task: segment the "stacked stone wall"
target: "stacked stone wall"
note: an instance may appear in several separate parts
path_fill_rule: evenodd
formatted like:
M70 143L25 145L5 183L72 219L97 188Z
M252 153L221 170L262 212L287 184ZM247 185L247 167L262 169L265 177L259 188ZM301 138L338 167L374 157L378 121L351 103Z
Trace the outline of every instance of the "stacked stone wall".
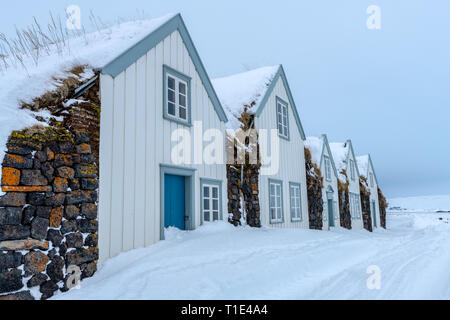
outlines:
M35 299L49 299L57 290L66 291L79 279L90 277L96 272L98 256L98 235L97 207L98 171L95 158L92 152L90 134L84 133L59 135L55 141L36 144L37 136L48 137L48 131L54 129L48 128L28 137L29 131L15 132L11 135L2 167L2 190L5 194L0 198L0 299L12 300Z

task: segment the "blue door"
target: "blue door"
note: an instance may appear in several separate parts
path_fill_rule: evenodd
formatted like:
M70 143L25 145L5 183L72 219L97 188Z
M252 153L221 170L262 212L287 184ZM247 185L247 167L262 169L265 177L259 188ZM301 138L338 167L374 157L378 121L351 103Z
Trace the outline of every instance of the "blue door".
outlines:
M165 174L164 195L164 222L165 228L171 227L175 227L181 230L185 230L185 177L181 176L171 175Z

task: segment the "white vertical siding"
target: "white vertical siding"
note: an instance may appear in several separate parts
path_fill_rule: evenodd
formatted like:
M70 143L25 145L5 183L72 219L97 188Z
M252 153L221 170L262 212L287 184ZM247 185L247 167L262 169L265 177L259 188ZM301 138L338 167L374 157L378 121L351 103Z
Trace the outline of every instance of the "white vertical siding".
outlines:
M356 159L350 149L349 154L349 159L352 159L355 165L355 176L355 180L351 180L350 168L347 168L347 173L349 181L349 193L353 193L357 195L357 199L359 200L359 204L361 209L361 214L359 218L358 218L356 213L351 211L352 229L359 230L363 229L364 228L362 215L362 209L360 193L359 181L359 177L357 176L357 164ZM349 162L351 161L347 161L347 165Z
M279 172L272 176L260 176L260 180L259 184L260 190L260 194L261 220L264 225L283 228L309 228L306 182L306 172L304 154L304 144L296 124L291 105L289 103L289 121L290 141L280 139L280 145ZM281 77L280 76L271 94L263 111L259 117L255 119L255 125L256 129L277 129L277 123L276 100L277 96L287 102L289 102L288 96ZM273 224L270 223L269 207L269 179L281 180L283 183L282 187L283 197L283 223ZM289 182L297 183L301 184L302 222L291 222Z
M171 150L174 145L171 141L172 132L179 128L188 129L193 137L193 128L188 127L163 119L163 64L167 65L192 78L191 87L191 96L192 122L203 121L203 132L209 129L218 129L225 132L225 124L220 121L179 33L175 31L114 79L109 76L101 75L102 116L101 121L100 165L99 237L100 257L101 262L124 251L153 244L160 240L160 164L171 165ZM200 210L200 178L205 178L222 180L222 208L226 219L226 165L188 165L197 170L195 176L195 223L198 227L201 221Z
M330 185L334 192L333 195L333 206L335 206L335 202L339 206L338 182L337 178L334 174L333 168L331 168L331 181L327 181L325 177L325 166L324 159L322 156L321 166L320 164L320 169L324 177L323 182L322 194L323 204L324 205L323 210L323 230L329 230L329 225L330 227L328 216L329 216L328 207L328 196L327 191ZM334 227L340 227L340 218L339 209L336 209L336 207L333 207L334 222ZM327 148L324 148L324 156L328 156L331 162L331 157L329 153Z
M370 196L370 202L374 201L375 203L375 208L376 226L379 227L381 226L381 221L379 204L378 191L378 187L375 178L374 171L369 161L369 170L367 176L367 180L368 182L371 195ZM373 173L374 187L370 187L370 173ZM373 215L374 216L372 212L371 213L373 219ZM370 207L372 211L372 207L370 206Z

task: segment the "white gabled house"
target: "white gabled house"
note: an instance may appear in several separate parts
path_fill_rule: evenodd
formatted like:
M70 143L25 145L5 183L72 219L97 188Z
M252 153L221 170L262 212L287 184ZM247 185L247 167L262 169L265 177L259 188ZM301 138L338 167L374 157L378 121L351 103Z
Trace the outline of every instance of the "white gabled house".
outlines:
M305 147L311 152L311 160L315 163L322 173L323 179L322 197L323 201L323 229L328 230L332 227L339 227L340 225L339 205L338 182L338 174L328 140L327 136L325 134L319 137L314 136L308 137L305 142Z
M100 79L102 110L101 118L99 214L99 245L101 261L125 251L150 245L164 238L164 229L172 226L184 230L192 230L204 222L222 219L227 215L222 211L226 206L226 167L223 160L218 164L207 164L190 160L183 164L174 163L171 153L179 141L173 141L172 135L179 128L194 138L195 124L200 122L203 129L199 140L203 143L203 132L209 129L217 129L224 133L227 118L181 16L177 13L156 24L153 30L145 37L102 68ZM195 154L193 140L191 154Z
M306 174L304 154L304 144L305 136L294 100L291 93L285 73L281 65L266 67L223 78L213 80L214 85L229 119L229 128L238 129L241 125L239 119L244 111L244 106L251 106L248 112L254 114L254 128L258 130L265 129L269 140L273 129L279 143L279 153L272 152L270 168L266 170L262 170L259 179L259 194L261 221L263 225L290 228L309 228L308 209L306 187Z
M360 194L359 177L360 176L356 159L351 140L344 143L330 143L330 147L335 163L338 174L339 180L344 184L348 183L349 195L349 202L351 218L352 229L357 229L355 230L363 229L363 222L361 200Z
M357 162L360 175L365 178L367 182L367 185L370 191L370 209L372 220L372 224L373 228L377 228L381 226L381 221L379 205L378 192L378 183L373 165L370 154L366 155L357 157Z

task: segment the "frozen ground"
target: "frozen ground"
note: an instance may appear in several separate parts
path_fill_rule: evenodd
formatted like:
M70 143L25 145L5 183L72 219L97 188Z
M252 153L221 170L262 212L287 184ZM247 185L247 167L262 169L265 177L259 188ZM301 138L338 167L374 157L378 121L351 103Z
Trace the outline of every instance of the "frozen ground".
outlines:
M388 214L389 231L379 230L371 234L365 231L349 231L339 228L330 232L303 230L283 230L269 229L253 230L245 228L236 229L225 223L210 224L193 232L168 231L168 240L148 248L126 253L108 261L94 277L82 282L81 289L58 295L57 299L301 299L450 299L450 213L409 212L405 211ZM381 290L368 290L366 283L368 278L367 267L375 265L381 269Z

